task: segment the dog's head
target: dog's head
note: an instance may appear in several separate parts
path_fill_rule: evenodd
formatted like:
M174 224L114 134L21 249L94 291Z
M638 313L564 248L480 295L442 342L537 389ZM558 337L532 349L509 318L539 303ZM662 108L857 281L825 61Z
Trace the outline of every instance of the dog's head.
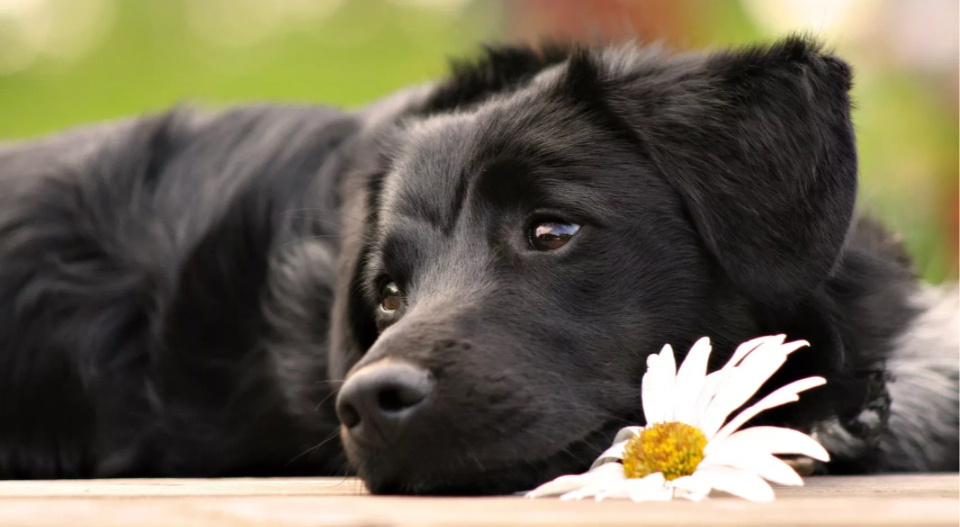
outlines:
M337 402L347 454L369 486L377 492L502 492L527 489L557 474L584 470L622 425L643 423L639 388L646 356L669 342L682 351L697 337L710 334L720 349L759 332L757 310L786 308L811 294L833 268L850 222L856 190L856 155L849 117L849 72L846 65L799 38L768 47L706 55L667 56L655 51L628 48L541 54L499 51L440 86L386 134L383 170L368 178L346 211L367 221L348 229L341 270L344 276L335 313L331 372L345 381Z

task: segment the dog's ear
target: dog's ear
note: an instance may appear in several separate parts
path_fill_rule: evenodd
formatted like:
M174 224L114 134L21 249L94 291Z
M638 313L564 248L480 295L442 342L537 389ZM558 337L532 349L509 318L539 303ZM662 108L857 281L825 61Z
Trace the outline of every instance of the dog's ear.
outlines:
M772 301L804 294L818 285L832 269L848 231L855 202L857 161L849 110L850 69L843 61L823 53L816 44L795 36L770 46L697 57L682 56L671 59L667 66L641 66L621 85L619 95L611 100L612 109L627 120L656 166L682 196L694 224L710 252L737 285L760 301Z

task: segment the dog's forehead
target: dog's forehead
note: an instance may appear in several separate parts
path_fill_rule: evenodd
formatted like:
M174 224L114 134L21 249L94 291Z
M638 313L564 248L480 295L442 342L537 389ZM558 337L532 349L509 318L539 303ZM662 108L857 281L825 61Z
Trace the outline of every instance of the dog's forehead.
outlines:
M403 131L403 148L392 164L384 182L380 203L383 221L388 224L395 221L397 216L418 217L437 223L443 223L448 209L456 204L445 203L461 193L466 182L468 167L475 157L478 131L478 117L475 112L443 115L408 124Z
M597 144L602 140L600 131L583 118L583 109L555 94L555 86L561 73L551 69L522 90L498 96L471 110L439 115L408 123L403 129L400 148L384 181L380 203L382 216L386 223L399 216L413 216L442 226L449 223L459 211L473 179L481 176L488 167L499 161L535 161L552 153L562 157L583 151L585 145Z

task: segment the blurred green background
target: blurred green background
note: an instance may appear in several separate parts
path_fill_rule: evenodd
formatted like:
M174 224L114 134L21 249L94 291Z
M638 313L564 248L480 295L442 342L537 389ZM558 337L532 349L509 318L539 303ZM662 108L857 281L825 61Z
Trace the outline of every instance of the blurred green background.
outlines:
M956 278L958 245L958 6L955 0L241 0L0 0L0 140L31 137L84 123L159 110L184 101L210 106L257 100L327 103L354 108L399 88L443 75L448 57L476 54L479 43L504 40L536 42L546 38L659 41L679 50L763 41L798 30L818 36L853 64L857 76L853 95L861 159L861 209L880 217L900 233L915 256L920 274L933 282Z

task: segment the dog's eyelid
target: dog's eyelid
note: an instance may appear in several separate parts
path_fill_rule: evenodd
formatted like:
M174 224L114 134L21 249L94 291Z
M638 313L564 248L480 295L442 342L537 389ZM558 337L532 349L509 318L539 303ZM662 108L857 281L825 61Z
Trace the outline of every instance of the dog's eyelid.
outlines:
M582 227L594 223L593 219L584 217L584 215L564 209L552 208L539 208L533 210L527 214L524 223L524 229L528 230L540 224L548 223L567 224L575 225Z
M532 209L526 215L525 225L528 227L538 223L548 222L567 223L576 224L582 226L604 224L601 218L595 216L584 210L584 207L573 205L560 205L558 206L540 206Z

